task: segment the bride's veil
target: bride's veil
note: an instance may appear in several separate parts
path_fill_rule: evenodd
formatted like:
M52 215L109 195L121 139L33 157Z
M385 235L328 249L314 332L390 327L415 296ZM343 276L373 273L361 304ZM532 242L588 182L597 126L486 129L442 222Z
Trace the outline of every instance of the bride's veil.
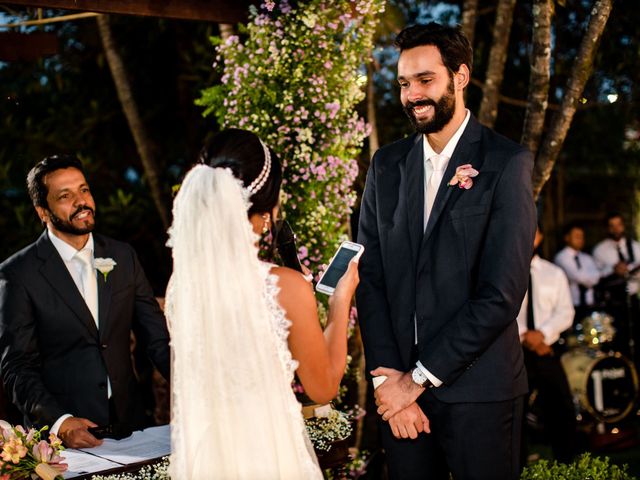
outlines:
M278 345L271 312L264 293L268 269L258 260L255 234L247 217L248 194L230 170L199 165L188 173L175 200L169 244L173 250L174 269L167 294L167 316L171 334L172 356L172 452L170 474L175 479L210 479L308 478L306 462L301 453L303 424L299 409L278 356Z

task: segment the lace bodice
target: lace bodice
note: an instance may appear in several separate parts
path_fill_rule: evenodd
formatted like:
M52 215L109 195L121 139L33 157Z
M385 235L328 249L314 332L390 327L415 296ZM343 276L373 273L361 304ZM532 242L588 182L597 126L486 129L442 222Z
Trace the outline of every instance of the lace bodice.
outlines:
M277 284L278 282L278 277L270 272L272 265L266 264L265 268L267 268L264 295L271 318L273 322L273 326L278 342L278 354L288 382L293 382L295 370L299 367L298 361L294 360L289 349L288 344L289 329L291 325L291 321L287 319L284 311L277 300L280 289Z

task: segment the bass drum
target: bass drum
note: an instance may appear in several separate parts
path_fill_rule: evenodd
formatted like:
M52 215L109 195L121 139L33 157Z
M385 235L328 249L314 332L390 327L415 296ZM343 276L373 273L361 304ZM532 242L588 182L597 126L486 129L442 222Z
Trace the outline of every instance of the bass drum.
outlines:
M564 354L561 359L573 397L579 401L580 406L598 421L608 423L616 423L623 419L633 410L638 394L638 376L634 365L620 353L605 354L591 349L574 349Z

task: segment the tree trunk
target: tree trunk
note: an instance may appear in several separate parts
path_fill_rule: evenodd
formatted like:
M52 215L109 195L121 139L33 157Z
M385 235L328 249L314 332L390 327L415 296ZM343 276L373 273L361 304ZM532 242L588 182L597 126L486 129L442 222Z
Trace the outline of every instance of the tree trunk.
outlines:
M560 152L577 107L577 103L581 97L586 83L593 70L593 64L598 45L612 8L612 0L596 0L586 32L582 40L578 54L575 60L567 86L564 92L560 110L554 114L549 131L542 144L537 156L533 174L533 185L534 195L536 199L545 183L549 178L555 162Z
M374 153L379 149L379 141L377 123L375 89L374 80L375 62L372 56L371 59L367 65L367 120L371 128L371 132L369 136L369 158L372 158Z
M471 45L473 46L474 42L475 25L477 16L478 6L478 0L464 0L463 4L463 8L461 22L461 27L462 31L468 39Z
M548 102L548 98L550 75L551 45L551 14L553 5L552 0L534 0L532 9L533 17L532 52L528 99L521 143L532 152L536 154L542 135Z
M483 88L483 95L478 118L481 123L489 127L493 127L497 117L499 94L503 78L511 27L516 0L499 0L496 13L495 25L493 31L493 41L489 56L489 60L485 82Z
M170 222L169 204L167 190L162 188L160 171L154 155L151 141L142 120L134 98L125 65L119 53L116 49L110 26L108 15L101 15L96 18L106 57L116 88L117 94L134 139L149 186L152 199L161 218L164 228L169 229Z

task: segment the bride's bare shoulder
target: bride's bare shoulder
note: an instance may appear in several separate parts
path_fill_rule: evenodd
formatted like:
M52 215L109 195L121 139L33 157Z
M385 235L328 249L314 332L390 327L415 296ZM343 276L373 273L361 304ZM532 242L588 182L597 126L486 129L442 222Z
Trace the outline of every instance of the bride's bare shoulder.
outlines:
M276 266L271 269L271 273L278 278L278 286L280 290L279 299L281 304L286 309L289 304L293 302L299 303L310 302L315 302L312 286L304 277L301 273L292 269L285 267Z

